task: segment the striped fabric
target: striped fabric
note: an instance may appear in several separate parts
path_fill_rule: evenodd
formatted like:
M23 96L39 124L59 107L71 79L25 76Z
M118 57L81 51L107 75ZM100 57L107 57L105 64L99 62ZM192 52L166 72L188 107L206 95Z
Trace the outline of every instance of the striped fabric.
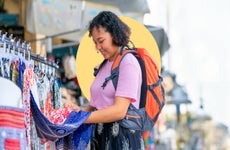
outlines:
M0 127L9 127L21 129L25 128L24 119L24 111L20 110L20 109L5 107L5 108L1 106L0 111Z
M24 109L8 106L0 106L0 149L3 150L25 150L26 148L26 134L24 118Z

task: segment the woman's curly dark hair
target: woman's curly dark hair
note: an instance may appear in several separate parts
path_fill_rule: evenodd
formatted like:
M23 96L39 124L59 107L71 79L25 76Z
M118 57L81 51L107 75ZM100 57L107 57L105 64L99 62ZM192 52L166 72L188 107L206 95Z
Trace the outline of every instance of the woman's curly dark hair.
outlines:
M104 27L108 33L109 31L110 33L113 38L113 44L117 45L118 46L127 46L129 42L129 37L131 33L130 28L123 22L118 18L118 16L113 13L109 11L103 11L98 14L98 15L94 17L92 21L90 22L88 30L89 30L89 37L93 36L92 35L92 31L94 27L98 28L100 27Z

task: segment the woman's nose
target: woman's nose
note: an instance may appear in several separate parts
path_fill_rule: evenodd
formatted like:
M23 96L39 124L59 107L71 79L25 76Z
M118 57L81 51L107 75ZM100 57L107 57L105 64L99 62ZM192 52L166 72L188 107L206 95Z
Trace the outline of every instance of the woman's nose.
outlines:
M99 50L101 49L101 45L100 44L96 44L96 49Z

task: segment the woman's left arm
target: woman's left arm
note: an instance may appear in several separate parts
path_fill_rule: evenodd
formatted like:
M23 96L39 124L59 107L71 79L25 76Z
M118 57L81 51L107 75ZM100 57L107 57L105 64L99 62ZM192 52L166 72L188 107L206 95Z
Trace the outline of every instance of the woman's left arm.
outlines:
M107 123L117 121L124 118L125 116L131 101L130 98L128 98L116 96L115 99L114 104L106 108L99 110L93 111L89 117L85 122L86 123Z

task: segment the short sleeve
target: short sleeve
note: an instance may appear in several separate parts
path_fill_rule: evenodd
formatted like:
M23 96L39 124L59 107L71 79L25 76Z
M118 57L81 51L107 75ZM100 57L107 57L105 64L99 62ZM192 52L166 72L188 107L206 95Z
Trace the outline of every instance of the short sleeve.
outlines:
M134 105L135 106L138 108L139 108L140 95L141 89L142 78L140 65L139 64L136 58L131 54L127 54L122 60L120 65L119 72L118 82L116 91L115 96L119 96L124 97L131 98Z

